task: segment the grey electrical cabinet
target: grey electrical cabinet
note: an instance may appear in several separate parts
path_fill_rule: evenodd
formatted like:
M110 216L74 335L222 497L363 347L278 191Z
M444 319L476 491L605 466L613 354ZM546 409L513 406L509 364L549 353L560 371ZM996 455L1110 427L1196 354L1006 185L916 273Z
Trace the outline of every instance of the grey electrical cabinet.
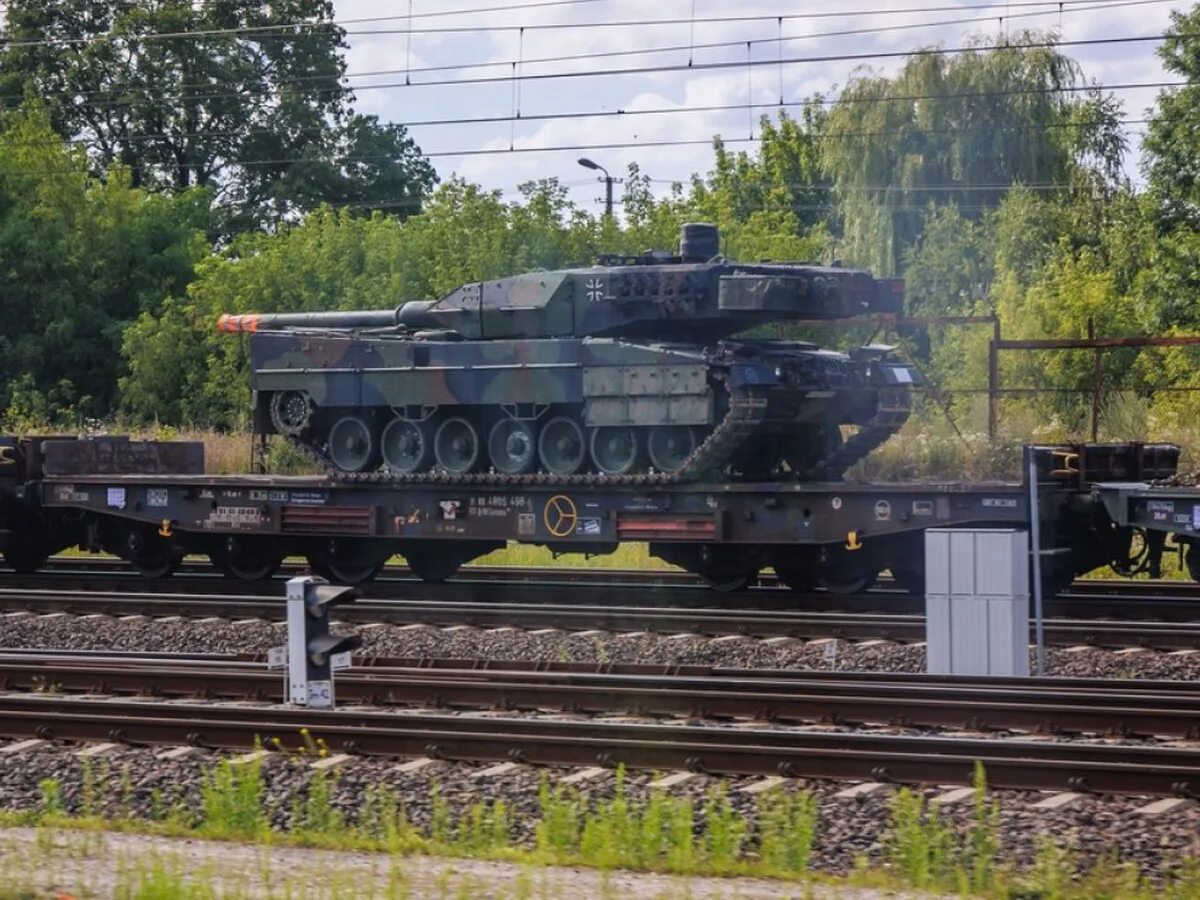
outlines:
M1029 544L1027 531L1008 529L928 529L925 534L926 572L927 672L933 674L1028 676L1029 672Z

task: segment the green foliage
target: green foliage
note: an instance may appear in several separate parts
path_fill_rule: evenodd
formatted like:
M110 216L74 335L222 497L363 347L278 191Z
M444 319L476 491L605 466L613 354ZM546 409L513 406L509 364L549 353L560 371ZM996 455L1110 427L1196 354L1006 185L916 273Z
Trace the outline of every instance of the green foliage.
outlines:
M56 142L44 110L34 107L0 116L0 261L0 402L12 420L69 421L106 414L114 407L123 330L137 315L154 312L165 295L183 290L205 250L203 231L207 221L208 198L204 191L190 191L174 196L156 195L131 187L127 173L115 169L104 182L88 175L84 155Z
M1045 43L1054 36L1032 32L1008 37L1003 47L993 48L994 38L979 38L978 48L954 55L934 53L913 55L894 78L865 71L852 77L826 121L824 163L834 179L844 221L846 256L888 273L921 235L928 204L954 203L976 217L1000 204L1012 184L1056 184L1078 173L1112 179L1118 170L1124 145L1113 103L1097 92L1072 93L1083 79L1078 65Z
M807 871L817 830L818 816L818 804L816 796L808 792L793 794L778 792L769 792L759 797L757 814L759 854L763 862L770 870L788 873L802 873Z
M235 764L223 759L206 776L202 787L200 832L213 837L252 839L261 837L269 831L269 824L263 805L265 793L260 760Z

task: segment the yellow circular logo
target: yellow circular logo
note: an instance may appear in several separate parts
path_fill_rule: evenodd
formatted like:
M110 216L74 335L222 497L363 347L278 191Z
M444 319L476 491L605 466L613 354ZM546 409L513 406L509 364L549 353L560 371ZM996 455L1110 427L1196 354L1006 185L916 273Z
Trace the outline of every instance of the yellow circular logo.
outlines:
M558 538L564 538L573 533L578 520L578 512L574 501L566 495L555 495L546 502L543 516L545 526L551 535Z

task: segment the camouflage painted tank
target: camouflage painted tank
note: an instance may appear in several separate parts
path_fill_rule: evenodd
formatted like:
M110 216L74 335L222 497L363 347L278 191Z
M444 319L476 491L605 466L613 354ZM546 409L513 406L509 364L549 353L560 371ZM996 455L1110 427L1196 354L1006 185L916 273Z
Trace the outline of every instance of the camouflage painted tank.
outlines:
M686 480L697 478L835 478L905 422L915 372L883 347L864 347L845 355L802 342L745 335L770 324L900 311L903 284L854 270L793 264L740 264L720 258L716 226L687 225L678 254L653 253L638 257L603 257L592 267L537 272L462 286L438 300L409 302L389 311L222 316L221 331L250 332L256 431L288 436L341 472L405 480L446 479ZM840 426L858 427L848 439Z

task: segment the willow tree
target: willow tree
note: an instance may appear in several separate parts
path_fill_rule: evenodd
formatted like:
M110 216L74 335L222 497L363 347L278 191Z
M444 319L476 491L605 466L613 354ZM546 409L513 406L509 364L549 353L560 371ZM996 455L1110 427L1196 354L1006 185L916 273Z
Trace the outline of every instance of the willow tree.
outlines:
M1025 33L997 47L995 39L977 39L969 49L955 55L936 49L915 52L893 78L866 71L854 75L830 111L823 143L823 161L834 180L844 226L845 254L856 261L892 272L905 249L919 236L929 209L952 202L966 216L977 218L998 205L1011 185L1019 183L1040 188L1074 183L1091 188L1117 179L1125 143L1119 127L1119 106L1111 97L1086 84L1079 66L1056 49L1054 35Z

